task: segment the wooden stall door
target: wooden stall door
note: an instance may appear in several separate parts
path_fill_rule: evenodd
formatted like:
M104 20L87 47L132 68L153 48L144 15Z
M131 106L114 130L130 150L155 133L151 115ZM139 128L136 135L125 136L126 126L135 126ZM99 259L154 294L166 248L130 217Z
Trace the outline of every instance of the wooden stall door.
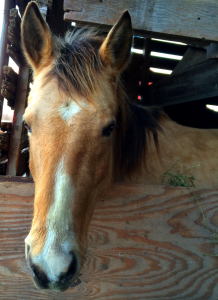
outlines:
M72 299L83 300L87 299L104 300L146 300L185 300L218 300L218 269L217 248L218 202L218 191L208 190L189 190L185 188L173 188L162 186L149 186L116 184L112 186L108 196L97 204L88 235L89 245L86 262L80 276L81 284L75 287L71 287L64 293L58 293L38 290L33 283L24 258L24 239L29 232L32 216L34 187L32 183L20 183L6 182L0 184L0 244L0 300L12 299L21 300Z

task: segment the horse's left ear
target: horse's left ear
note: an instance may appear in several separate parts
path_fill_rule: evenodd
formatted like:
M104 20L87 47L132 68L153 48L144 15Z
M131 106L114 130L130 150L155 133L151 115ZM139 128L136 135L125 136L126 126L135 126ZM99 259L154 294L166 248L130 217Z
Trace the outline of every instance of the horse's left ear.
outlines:
M133 34L131 19L130 15L128 11L124 11L117 22L112 28L100 48L100 54L102 61L105 66L110 68L112 72L121 73L126 67L129 61L131 48L132 44Z
M21 26L21 34L22 46L24 54L32 68L35 70L41 66L50 58L52 51L52 38L50 30L47 24L44 20L40 12L37 4L33 1L28 4L24 14Z

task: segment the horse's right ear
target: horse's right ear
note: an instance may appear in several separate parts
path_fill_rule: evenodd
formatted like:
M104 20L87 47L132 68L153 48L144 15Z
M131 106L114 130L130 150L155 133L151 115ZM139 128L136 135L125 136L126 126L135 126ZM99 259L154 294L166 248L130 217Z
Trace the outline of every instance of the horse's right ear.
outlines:
M23 18L21 26L21 36L22 46L24 54L32 68L35 70L41 66L50 58L52 51L52 38L50 30L47 24L44 20L39 10L38 5L34 2L30 2L27 6Z
M131 18L128 11L124 11L120 17L117 22L112 28L108 34L105 40L101 46L99 51L103 64L116 74L121 73L126 67L129 61L132 43L133 36L133 32L132 27Z

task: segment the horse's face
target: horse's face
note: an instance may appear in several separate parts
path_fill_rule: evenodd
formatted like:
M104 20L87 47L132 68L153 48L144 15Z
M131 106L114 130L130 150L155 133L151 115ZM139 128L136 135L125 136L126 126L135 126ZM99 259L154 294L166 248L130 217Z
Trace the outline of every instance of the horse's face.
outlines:
M29 104L24 116L26 123L32 128L29 133L30 149L30 169L35 182L35 192L34 217L30 233L26 241L28 258L36 277L39 268L45 272L50 281L58 281L65 286L65 280L59 280L60 276L68 272L70 266L70 272L76 275L82 263L86 250L86 237L88 226L93 210L95 202L108 188L111 181L112 173L114 128L116 120L116 105L101 106L96 103L90 103L82 99L73 99L59 93L56 80L49 82L41 88L36 76L33 90L30 95ZM113 92L108 85L103 94L113 100ZM101 91L95 95L96 99L102 95ZM45 283L39 285L46 287ZM45 100L49 104L45 106Z
M35 183L34 215L31 230L26 240L26 256L28 263L32 270L34 281L37 287L58 290L65 290L78 275L84 260L87 247L87 230L93 211L95 203L107 190L112 180L114 147L116 121L118 110L116 84L121 71L125 68L129 55L132 36L131 22L128 13L124 13L103 43L98 51L103 70L100 75L100 85L89 93L87 98L83 96L75 89L75 93L70 95L58 87L58 80L55 76L49 80L45 80L45 76L54 68L56 58L52 48L52 39L49 29L40 14L37 5L32 2L28 5L22 24L22 45L27 58L34 71L34 85L29 97L28 104L24 117L29 132L30 150L30 167Z

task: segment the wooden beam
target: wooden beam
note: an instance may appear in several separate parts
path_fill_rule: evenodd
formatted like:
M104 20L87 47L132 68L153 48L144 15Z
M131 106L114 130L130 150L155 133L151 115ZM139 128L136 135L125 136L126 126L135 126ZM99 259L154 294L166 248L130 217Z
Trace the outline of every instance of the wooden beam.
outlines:
M218 96L218 59L210 59L190 68L185 72L174 76L170 76L157 82L149 87L149 97L148 102L145 103L148 105L153 105L164 106L187 102L197 100Z
M97 203L91 223L88 235L89 246L86 261L80 276L82 283L75 287L69 288L64 294L47 291L40 291L34 285L24 257L24 239L27 235L31 225L33 204L34 185L29 183L0 183L0 245L0 285L1 299L32 300L38 299L43 300L53 299L62 300L78 299L76 300L93 299L109 300L129 299L133 300L156 299L218 299L217 279L218 273L216 252L217 248L216 244L211 243L212 234L216 232L218 223L216 217L218 213L218 191L208 190L190 190L183 188L173 188L161 186L146 186L120 183L113 185L107 197Z
M159 33L141 30L134 29L132 34L136 37L140 37L158 39L162 39L164 40L181 42L192 46L199 47L203 47L203 48L208 46L212 43L209 41L201 40L193 38L185 37L181 37L173 35L163 33ZM95 28L96 26L99 31L105 32L109 32L112 26L108 25L104 25L96 23L91 23L83 21L79 21L77 22L76 23L76 27L79 28L90 26ZM69 22L74 21L73 19L65 19L65 21ZM64 16L65 17L67 13L65 13Z
M4 183L2 182L11 183L34 183L33 178L28 177L14 176L0 176L0 184ZM33 189L35 188L33 187L32 187Z
M177 65L174 69L172 74L170 75L173 76L174 76L182 73L187 70L191 67L203 62L204 61L206 60L206 54L207 54L205 49L193 47L188 47L188 48L184 55L182 59Z
M159 37L173 36L176 41L178 36L178 38L187 38L203 41L218 41L218 20L216 16L218 15L218 5L217 1L213 0L192 1L170 0L163 1L161 0L126 0L125 2L121 1L107 0L102 1L76 0L64 0L64 8L71 11L65 13L64 18L68 21L84 22L93 24L97 24L105 26L111 26L117 21L122 11L128 9L132 18L133 26L135 30L142 31L152 34L159 34Z

